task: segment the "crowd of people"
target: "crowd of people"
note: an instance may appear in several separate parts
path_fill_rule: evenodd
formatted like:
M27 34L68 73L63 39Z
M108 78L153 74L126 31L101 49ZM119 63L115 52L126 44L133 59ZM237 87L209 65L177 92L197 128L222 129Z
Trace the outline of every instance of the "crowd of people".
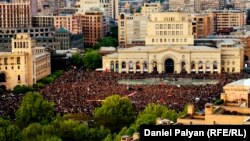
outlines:
M132 103L136 112L142 111L148 103L158 103L181 112L187 103L194 103L198 109L203 109L205 103L210 102L220 97L220 93L223 92L223 86L231 82L239 79L246 78L246 74L173 74L124 74L103 72L87 71L80 69L73 68L65 72L60 78L56 79L54 83L46 85L40 92L44 97L46 99L55 103L55 111L62 114L71 113L83 113L89 115L93 113L94 108L101 105L101 103L105 98L114 94L118 94L124 97L128 97ZM136 85L118 84L118 80L127 79L144 79L147 78L176 79L180 78L203 79L217 79L219 83L214 85L208 84L200 86L192 85L179 86L169 85L164 83L152 85ZM14 113L20 103L22 95L12 95L7 97L7 95L0 97L0 115L10 115Z

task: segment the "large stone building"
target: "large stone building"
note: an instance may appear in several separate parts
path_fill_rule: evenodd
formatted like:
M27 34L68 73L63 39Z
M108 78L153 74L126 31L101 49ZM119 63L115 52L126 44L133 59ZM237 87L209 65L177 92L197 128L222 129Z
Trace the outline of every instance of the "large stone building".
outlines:
M124 48L133 46L136 44L137 46L139 42L140 44L138 45L145 45L145 39L147 32L147 27L148 17L147 15L137 14L131 15L133 14L127 14L124 13L120 14L118 22L118 41L119 47Z
M50 27L54 26L54 17L52 16L33 16L32 19L32 27Z
M119 4L119 0L80 0L76 2L75 7L77 9L77 13L82 14L83 14L87 11L88 11L93 8L100 8L104 15L111 18L116 19L118 18L119 8L118 10Z
M23 27L30 27L31 25L32 10L31 9L31 3L26 1L21 1L19 2L13 2L9 3L5 2L0 2L0 16L1 18L0 23L0 27L3 28Z
M31 86L37 82L37 81L46 76L50 75L51 71L50 57L50 53L46 52L44 47L36 47L36 44L35 39L31 38L28 33L19 33L13 38L12 39L12 51L10 52L1 52L0 55L0 82L1 88L7 89L11 89L17 85L26 85Z
M149 20L146 15L135 14L133 15L120 14L118 22L118 39L119 47L130 47L136 45L166 45L170 44L179 45L193 45L193 40L194 38L192 34L192 24L191 17L188 13L166 12L162 12L158 13L152 13Z
M243 28L243 27L246 23L246 17L245 12L237 10L216 10L218 11L213 11L214 15L215 22L214 27L216 32L218 32L222 31L226 29L235 28Z
M71 50L69 49L74 48L83 49L84 45L84 42L82 36L84 35L80 34L73 34L69 31L66 29L62 27L60 28L55 31L54 38L54 49L57 50Z
M84 46L92 47L95 46L95 45L99 39L101 39L106 36L109 31L109 26L107 18L106 18L101 10L96 8L94 8L87 11L86 11L84 15L80 15L81 17L81 21L82 29L84 40Z
M192 25L194 38L205 38L210 35L213 35L214 31L214 23L213 14L211 13L201 13L203 14L199 13L201 14L193 14L191 15L192 19Z
M182 117L178 118L177 122L186 125L211 125L220 124L241 125L250 125L250 103L249 105L250 99L250 79L242 79L244 80L240 80L230 83L223 87L224 91L221 95L221 99L225 102L223 104L219 105L217 105L209 103L205 105L205 112L203 113L198 114L196 113L194 105L189 105L188 108L188 114Z
M175 45L193 45L194 37L192 34L192 24L191 17L190 15L186 13L174 12L162 12L160 13L152 13L149 20L147 24L147 34L145 38L145 44L148 45L170 45L168 44Z
M81 17L76 15L68 14L65 14L61 15L53 16L54 18L54 27L57 29L61 28L62 27L63 27L70 31L71 33L76 34L81 34L82 32Z
M0 28L0 50L3 51L11 51L12 46L11 45L11 38L13 38L16 34L21 33L26 33L30 34L30 36L35 38L37 43L37 46L42 46L46 47L53 48L54 32L55 31L53 26L49 26L51 27L27 27L9 28Z
M189 1L185 0L169 0L169 10L172 11L178 11L178 10L182 11L187 3Z
M236 73L241 72L243 69L244 50L243 45L236 42L232 41L221 42L217 44L217 48L213 47L215 48L204 46L189 46L179 45L159 46L161 45L153 46L141 46L129 48L120 49L119 48L117 52L103 57L103 70L107 70L112 72L127 73L141 73L146 72L150 73L154 72L165 73L179 73L183 72L192 73L223 73L221 72Z
M147 15L150 19L150 15L151 13L155 13L162 12L164 10L163 7L160 2L155 2L157 3L144 3L144 4L141 8L141 12L143 15Z

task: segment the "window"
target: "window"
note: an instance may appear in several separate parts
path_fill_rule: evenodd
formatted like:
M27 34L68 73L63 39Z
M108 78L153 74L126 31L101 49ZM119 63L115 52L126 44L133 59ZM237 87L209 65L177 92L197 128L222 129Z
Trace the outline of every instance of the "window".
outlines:
M21 81L20 75L18 75L18 81Z
M179 29L179 24L176 24L176 29Z
M154 39L152 39L153 44L154 43Z
M20 65L20 57L17 57L17 64Z
M4 58L4 65L8 65L8 58Z

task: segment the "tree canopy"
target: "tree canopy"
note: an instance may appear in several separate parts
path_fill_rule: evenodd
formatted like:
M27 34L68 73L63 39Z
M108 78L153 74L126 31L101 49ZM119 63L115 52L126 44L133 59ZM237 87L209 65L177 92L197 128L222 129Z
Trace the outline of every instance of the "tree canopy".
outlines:
M137 118L135 123L137 131L139 129L140 125L144 124L149 125L154 125L156 123L156 119L159 118L163 118L168 119L174 121L178 120L176 119L183 113L179 113L174 110L168 108L164 106L163 105L150 103L151 104L148 104L146 108L140 113L139 114Z
M118 95L115 95L108 97L102 102L102 106L98 108L96 108L94 112L94 116L99 125L103 125L105 127L110 128L112 132L118 131L124 127L126 127L130 125L133 122L134 118L134 113L132 107L132 105L128 98L120 98L122 97Z
M50 122L54 116L54 105L53 103L43 99L43 97L38 93L36 93L28 92L22 99L21 105L20 106L16 113L16 122L19 127L26 127L31 123L37 123L46 124Z
M83 60L83 55L82 55L79 53L74 53L71 58L72 64L78 67L80 67L84 65Z
M93 70L102 66L102 60L101 55L97 52L99 51L93 50L89 51L84 54L83 60L84 66L88 69Z

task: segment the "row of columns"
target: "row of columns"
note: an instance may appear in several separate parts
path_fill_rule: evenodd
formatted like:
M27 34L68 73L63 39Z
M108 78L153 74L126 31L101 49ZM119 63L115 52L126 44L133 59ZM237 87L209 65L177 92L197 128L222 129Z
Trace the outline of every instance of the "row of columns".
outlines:
M154 68L153 63L154 65L154 62L150 63L146 63L146 68L145 66L145 62L139 62L140 69L136 69L137 61L136 63L132 62L133 67L131 67L133 69L130 69L130 68L131 62L126 62L111 61L110 64L109 70L112 71L122 73L122 72L131 73L138 73L149 72L149 73L153 72ZM217 63L217 69L214 69L214 64L212 63L210 63L209 68L209 70L206 69L207 64L202 63L202 69L199 69L199 63L195 63L195 69L191 69L191 64L187 63L185 63L185 69L187 73L204 73L208 72L212 73L216 72L217 73L221 73L221 68ZM174 73L180 73L182 70L182 63L174 63ZM157 71L160 73L165 72L165 63L157 63ZM125 63L125 67L123 66L124 64Z

